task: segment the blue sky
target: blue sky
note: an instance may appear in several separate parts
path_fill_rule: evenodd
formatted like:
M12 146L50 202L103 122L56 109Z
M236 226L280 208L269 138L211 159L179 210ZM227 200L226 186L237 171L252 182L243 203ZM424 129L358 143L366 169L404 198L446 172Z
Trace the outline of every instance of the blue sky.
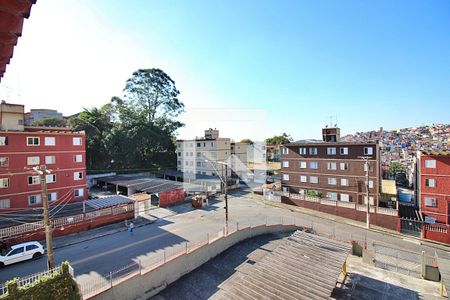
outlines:
M78 112L83 107L100 106L115 95L120 95L126 80L136 68L160 67L175 80L187 112L182 118L188 126L179 132L183 139L202 134L201 128L208 125L221 129L223 134L238 139L248 136L257 139L284 132L290 133L295 139L320 137L320 128L329 122L330 114L337 115L337 122L344 133L376 129L382 126L387 129L434 123L449 123L450 93L450 1L173 1L49 0L38 1L24 27L23 33L0 88L0 97L25 104L28 108L54 107L66 114ZM230 115L229 122L212 117L198 123L205 109L216 115ZM236 131L236 114L244 126Z

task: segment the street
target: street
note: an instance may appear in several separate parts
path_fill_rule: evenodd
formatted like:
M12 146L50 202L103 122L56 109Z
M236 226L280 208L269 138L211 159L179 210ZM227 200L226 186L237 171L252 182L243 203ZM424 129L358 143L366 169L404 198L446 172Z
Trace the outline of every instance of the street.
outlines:
M224 202L220 201L206 208L179 214L159 220L152 224L137 228L132 236L129 232L124 231L61 248L55 250L56 265L65 260L69 260L79 281L86 281L96 277L101 277L130 263L148 259L165 248L176 247L180 248L187 244L194 244L205 240L208 234L214 236L224 228ZM309 215L267 205L260 201L258 196L249 194L238 196L229 196L230 223L238 222L243 225L252 220L260 219L262 224L268 218L274 220L281 217L294 217L306 224L313 222L317 228L329 228L334 226L349 235L386 244L389 244L416 252L425 251L431 255L435 254L431 247L420 245L417 241L396 237L351 226ZM46 256L36 261L28 261L5 267L0 270L0 282L4 282L15 277L21 277L45 270L46 266Z

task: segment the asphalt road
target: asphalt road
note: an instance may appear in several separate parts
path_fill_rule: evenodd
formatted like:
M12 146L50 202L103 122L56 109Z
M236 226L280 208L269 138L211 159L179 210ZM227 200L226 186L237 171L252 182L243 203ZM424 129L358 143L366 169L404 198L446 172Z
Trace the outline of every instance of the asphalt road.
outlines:
M167 249L166 254L174 253L188 246L206 240L208 234L212 237L222 231L225 224L224 217L224 201L212 205L205 210L195 210L161 219L154 223L136 229L133 235L125 231L54 250L57 264L67 259L75 270L75 275L79 281L88 281L94 278L100 278L130 263L139 261L144 264L148 264L156 259L163 259L163 249ZM314 223L315 228L329 230L336 225L336 232L344 232L347 236L352 236L356 239L364 239L392 245L416 252L423 250L432 255L434 251L431 247L420 245L417 241L412 239L395 237L357 227L338 223L313 216L267 205L258 200L258 196L244 195L235 197L229 196L230 218L230 224L235 224L239 220L239 227L258 219L264 222L266 218L272 222L283 218L296 217L297 221L306 224ZM46 256L36 261L28 261L5 267L0 270L0 282L4 282L15 277L21 277L45 270L46 266Z

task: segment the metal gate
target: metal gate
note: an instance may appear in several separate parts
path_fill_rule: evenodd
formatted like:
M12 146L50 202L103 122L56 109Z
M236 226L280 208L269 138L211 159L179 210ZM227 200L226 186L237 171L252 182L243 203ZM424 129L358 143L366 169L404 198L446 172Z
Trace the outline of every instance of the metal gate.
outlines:
M422 221L411 219L401 218L400 221L400 227L401 233L408 234L421 237L423 223Z
M433 257L423 254L395 248L380 244L373 243L374 253L374 260L375 266L388 270L419 278L421 278L425 268L425 264L432 264Z

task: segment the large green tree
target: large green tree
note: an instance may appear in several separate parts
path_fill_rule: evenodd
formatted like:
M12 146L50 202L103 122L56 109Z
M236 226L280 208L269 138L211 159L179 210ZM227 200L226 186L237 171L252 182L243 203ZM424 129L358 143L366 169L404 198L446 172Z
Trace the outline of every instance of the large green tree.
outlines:
M160 69L142 69L133 73L132 77L126 81L123 97L113 97L110 103L100 108L87 109L71 120L71 125L76 129L86 131L87 147L87 167L91 170L98 170L102 169L119 171L123 170L138 171L159 168L174 167L176 162L174 141L175 131L184 125L175 119L184 109L184 105L178 98L179 92L176 88L173 80Z
M270 138L267 138L266 140L266 144L286 144L292 142L293 140L291 136L289 134L283 133L283 134L278 136L276 135Z
M114 110L112 105L107 104L99 108L86 109L69 120L69 125L75 130L79 131L83 130L86 134L86 158L87 156L86 167L89 169L103 169L108 167L112 158L108 142L111 138L111 134L115 125L113 121Z

